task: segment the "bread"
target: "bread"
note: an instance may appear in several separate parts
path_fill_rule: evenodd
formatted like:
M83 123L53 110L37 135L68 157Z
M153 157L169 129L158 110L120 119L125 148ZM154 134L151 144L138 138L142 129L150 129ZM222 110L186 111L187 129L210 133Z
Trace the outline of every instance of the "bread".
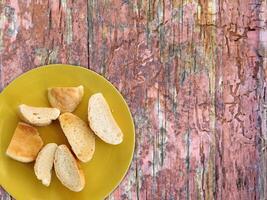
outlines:
M59 146L58 146L55 153L54 166L55 171L56 175L63 185L67 187L69 189L73 191L78 192L82 190L84 188L85 184L85 180L83 172L79 167L78 163L77 162L72 154L66 145L61 145Z
M103 95L100 93L96 93L90 97L88 105L88 118L89 124L91 128L95 133L97 136L101 138L104 142L115 145L120 144L123 140L123 134L121 130L115 120L112 114L108 104L105 99Z
M62 129L70 144L73 151L79 160L83 162L87 162L91 160L93 156L95 149L95 138L94 134L90 129L87 123L86 123L81 119L75 115L71 113L65 113L60 115L59 119Z
M48 125L54 120L58 118L60 114L60 111L56 108L38 107L34 107L23 104L19 106L19 115L21 119L25 122L29 123L33 125L40 126L44 126Z
M84 89L82 85L81 86L75 87L60 87L48 88L48 99L52 107L58 108L62 113L65 112L73 112L81 101L84 94Z
M6 154L13 159L18 161L28 163L26 162L31 162L35 160L38 153L42 147L43 146L43 142L36 128L32 127L32 126L25 123L19 122L16 128L10 143L7 149Z
M44 186L49 186L51 181L51 177L53 165L54 158L55 152L57 148L57 144L53 143L49 143L44 146L38 154L38 155L36 159L34 167L34 171L37 177L37 179L42 181L42 184L46 185Z

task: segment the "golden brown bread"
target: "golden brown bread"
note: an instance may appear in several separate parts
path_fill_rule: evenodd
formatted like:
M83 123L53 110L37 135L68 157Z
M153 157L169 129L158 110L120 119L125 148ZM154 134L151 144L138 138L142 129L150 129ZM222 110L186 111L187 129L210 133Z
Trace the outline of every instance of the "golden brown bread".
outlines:
M73 112L81 101L84 94L84 89L82 85L81 86L75 87L60 87L48 88L48 99L52 107L58 108L62 113L65 112Z
M34 127L25 123L19 122L16 128L10 143L7 149L6 154L10 157L18 161L23 162L31 162L35 160L37 156L38 152L39 152L43 145L43 141L39 135L38 130Z
M81 119L77 116L71 113L65 113L60 115L59 119L62 129L70 144L73 151L79 160L83 162L87 162L91 160L93 156L95 149L95 138L94 134L87 124Z

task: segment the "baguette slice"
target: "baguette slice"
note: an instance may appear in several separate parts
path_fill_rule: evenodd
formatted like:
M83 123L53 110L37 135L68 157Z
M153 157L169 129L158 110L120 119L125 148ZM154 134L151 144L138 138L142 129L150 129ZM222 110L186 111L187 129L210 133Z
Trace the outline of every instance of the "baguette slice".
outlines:
M7 149L6 153L7 155L15 160L26 163L31 162L35 160L38 153L42 147L43 146L43 142L36 128L32 127L32 126L25 123L19 122L16 128L10 143Z
M61 115L60 115L59 119L62 129L70 144L73 151L79 160L83 162L87 162L91 160L93 156L95 149L95 137L93 133L90 129L87 123L86 123L81 119L75 115L71 113L65 113Z
M42 184L46 185L44 186L48 186L50 185L52 172L54 158L55 152L57 148L57 144L53 143L48 143L50 144L45 145L39 153L36 159L36 161L34 167L34 171L37 177L37 179L42 181Z
M34 107L23 104L19 106L19 115L21 119L25 122L29 123L33 125L40 126L44 126L48 125L53 121L51 120L55 120L59 117L60 113L60 110L56 108L40 107Z
M88 105L88 118L89 124L91 128L95 133L97 136L101 138L104 142L115 145L120 144L123 140L123 134L121 130L115 120L112 114L108 104L105 99L103 95L100 93L96 93L90 97Z
M56 175L63 185L65 186L69 189L73 191L78 192L80 191L84 188L85 184L85 180L83 171L80 169L78 164L74 157L66 145L62 145L58 146L55 153L54 166L55 171Z
M84 94L84 87L81 85L77 87L60 87L48 88L48 99L52 107L58 108L62 113L65 112L73 112L81 101Z

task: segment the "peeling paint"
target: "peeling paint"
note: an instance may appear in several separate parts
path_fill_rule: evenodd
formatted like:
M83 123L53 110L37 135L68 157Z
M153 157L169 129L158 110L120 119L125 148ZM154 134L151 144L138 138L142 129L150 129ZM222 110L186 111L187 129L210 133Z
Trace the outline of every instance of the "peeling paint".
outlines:
M66 11L66 16L67 14L66 19L66 42L69 46L72 42L73 35L72 28L72 17L71 10L68 8Z
M108 198L112 199L266 199L266 143L266 80L267 74L266 59L266 2L253 0L233 1L200 0L166 1L99 1L91 0L87 2L65 0L57 1L19 2L15 0L4 5L7 14L0 13L0 32L1 78L3 87L20 74L37 66L50 63L61 63L80 64L106 76L122 93L129 105L136 125L136 150L131 167L120 186Z
M24 16L23 16L21 21L22 25L22 27L23 27L27 30L28 30L34 27L33 26L31 15L29 12L25 12Z
M0 52L1 54L4 49L3 39L4 33L4 28L6 27L4 27L6 22L6 18L5 14L1 14L0 19Z

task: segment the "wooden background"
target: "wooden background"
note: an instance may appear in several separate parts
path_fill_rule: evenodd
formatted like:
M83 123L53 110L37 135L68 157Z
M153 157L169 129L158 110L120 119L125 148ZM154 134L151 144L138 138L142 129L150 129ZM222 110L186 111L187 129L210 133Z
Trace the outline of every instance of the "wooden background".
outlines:
M202 199L238 200L267 199L267 123L266 71L267 57L267 0L87 0L22 0L0 0L0 86L1 90L19 75L33 68L51 63L66 63L87 67L103 75L120 90L128 102L136 124L136 150L130 170L121 185L110 195L109 199L149 200ZM0 200L10 199L8 194L0 189Z

